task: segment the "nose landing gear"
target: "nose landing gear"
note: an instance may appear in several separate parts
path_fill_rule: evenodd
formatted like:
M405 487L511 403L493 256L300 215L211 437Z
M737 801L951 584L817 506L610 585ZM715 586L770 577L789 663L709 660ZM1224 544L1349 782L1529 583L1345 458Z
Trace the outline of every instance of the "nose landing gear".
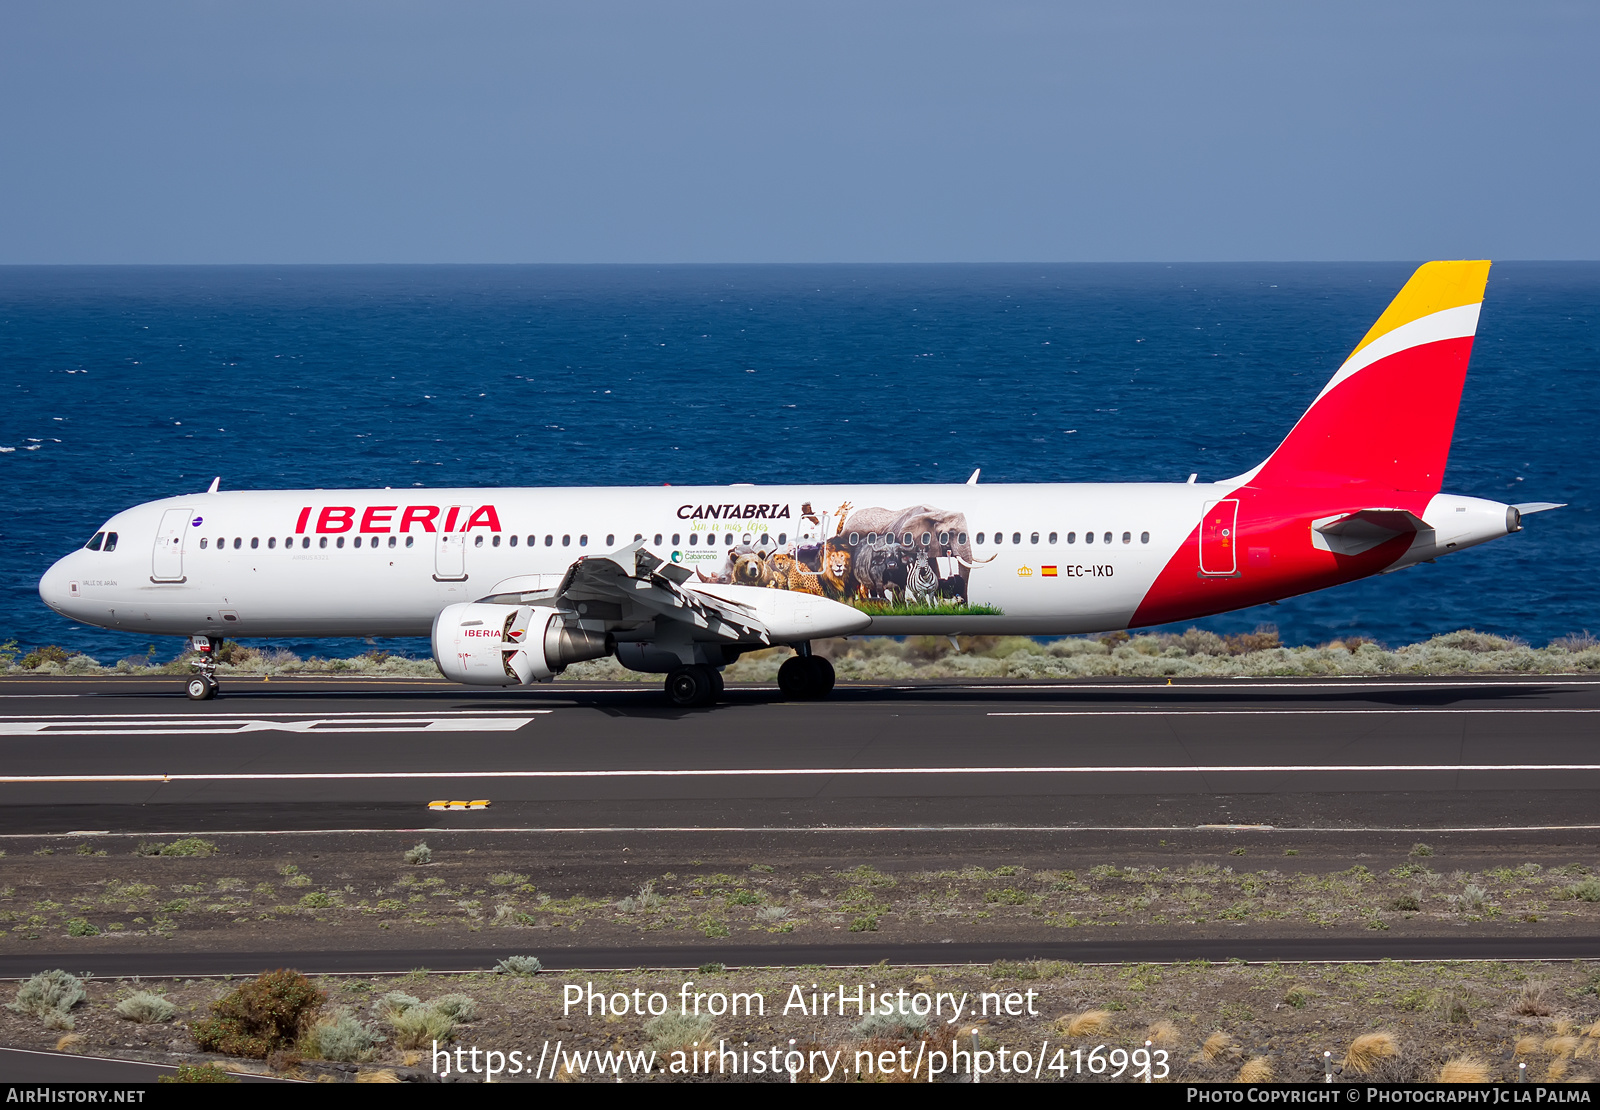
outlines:
M191 637L191 645L199 657L192 662L198 673L188 681L186 691L188 699L198 701L210 700L218 696L219 684L215 676L216 666L216 652L221 648L222 640L216 637L209 637L197 634Z

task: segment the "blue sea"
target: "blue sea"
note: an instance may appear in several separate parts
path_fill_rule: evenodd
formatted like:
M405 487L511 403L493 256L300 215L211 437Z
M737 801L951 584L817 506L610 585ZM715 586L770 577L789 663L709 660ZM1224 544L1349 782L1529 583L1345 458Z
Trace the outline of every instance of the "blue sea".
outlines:
M985 482L1216 480L1245 471L1268 454L1408 277L1413 263L1210 265L488 266L0 268L0 640L61 644L109 661L148 650L147 640L71 624L41 605L36 579L116 509L222 481L223 488L898 481L963 481L978 467ZM1600 479L1600 264L1507 263L1493 268L1444 489L1510 502L1569 501L1570 508L1530 518L1525 532L1432 565L1198 623L1224 633L1273 623L1291 644L1362 634L1392 646L1467 626L1533 642L1600 627L1595 580ZM360 642L280 642L300 653L359 654ZM426 655L425 641L394 641L383 646ZM180 642L157 644L158 659L176 655Z

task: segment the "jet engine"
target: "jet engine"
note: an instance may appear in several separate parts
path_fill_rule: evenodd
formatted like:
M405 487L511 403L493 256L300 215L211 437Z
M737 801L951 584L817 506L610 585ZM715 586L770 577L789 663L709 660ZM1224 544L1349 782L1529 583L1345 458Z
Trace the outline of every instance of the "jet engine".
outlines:
M578 622L547 606L512 605L475 602L449 605L436 616L432 632L432 653L443 675L452 681L472 685L509 686L549 680L572 663L607 656L615 650L610 635L580 627Z

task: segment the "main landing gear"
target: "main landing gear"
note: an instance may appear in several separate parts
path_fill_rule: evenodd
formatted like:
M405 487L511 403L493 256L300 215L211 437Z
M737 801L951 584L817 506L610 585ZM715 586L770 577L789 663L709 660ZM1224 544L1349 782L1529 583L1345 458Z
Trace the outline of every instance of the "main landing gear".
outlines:
M710 705L721 697L724 686L723 678L715 668L704 664L695 664L681 667L669 673L665 683L665 691L669 701L677 708L696 708Z
M192 663L198 673L188 681L186 690L189 700L204 701L215 698L219 690L219 684L215 676L217 651L221 648L222 642L220 638L197 635L191 638L191 645L198 656Z
M780 667L777 678L781 692L790 700L820 700L830 693L835 683L835 672L831 663L825 658L810 653L809 645L805 645L805 650L788 660Z

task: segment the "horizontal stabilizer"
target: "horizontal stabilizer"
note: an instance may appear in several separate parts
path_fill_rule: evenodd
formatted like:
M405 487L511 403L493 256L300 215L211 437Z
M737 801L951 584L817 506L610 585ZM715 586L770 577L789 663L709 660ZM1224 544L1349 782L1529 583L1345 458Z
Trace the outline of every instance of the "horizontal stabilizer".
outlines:
M1523 516L1540 512L1567 507L1566 503L1533 502L1514 505L1513 507Z
M1312 540L1315 547L1337 554L1351 556L1360 554L1402 535L1418 533L1428 528L1426 522L1407 510L1387 508L1370 508L1338 516L1315 520L1312 524Z

